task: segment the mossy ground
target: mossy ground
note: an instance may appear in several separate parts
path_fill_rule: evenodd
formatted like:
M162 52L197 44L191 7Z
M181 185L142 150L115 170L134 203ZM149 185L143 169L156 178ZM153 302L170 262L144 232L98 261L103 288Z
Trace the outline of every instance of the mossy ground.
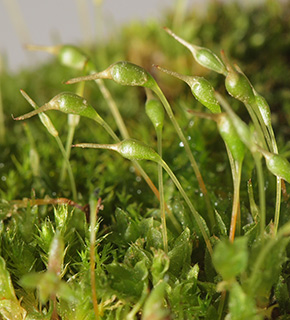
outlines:
M267 244L259 242L258 225L253 219L247 186L249 179L253 184L255 199L258 203L257 178L253 161L249 152L243 165L240 202L242 221L241 237L233 247L226 243L217 248L217 260L214 268L195 224L189 217L189 210L168 176L164 176L165 199L180 224L181 230L177 230L168 218L169 254L164 254L158 201L143 180L135 174L132 164L117 154L100 150L72 149L70 160L78 191L77 203L81 206L88 205L93 195L102 199L103 210L99 210L96 247L96 290L102 319L165 319L221 319L230 312L230 319L288 319L290 311L289 288L289 269L286 230L277 240L270 237L275 204L275 178L264 168L267 205ZM4 69L0 80L4 110L5 134L1 137L0 168L1 221L0 228L0 285L0 319L22 319L25 313L28 319L57 319L57 314L63 319L91 319L95 318L90 279L90 233L88 215L77 207L57 204L27 205L24 199L73 199L68 178L60 185L60 174L63 160L55 140L36 117L23 122L15 122L10 115L18 116L32 110L18 91L23 88L40 106L61 91L75 91L75 86L66 86L62 81L80 75L53 60L34 70L24 70L12 75ZM155 63L180 73L205 76L219 92L225 94L222 76L209 72L195 63L190 53L162 30L162 25L153 21L127 27L105 45L87 50L100 71L117 60L127 60L142 66L152 73L172 105L178 121L185 133L203 176L212 203L222 221L211 239L214 245L228 234L233 192L231 172L225 148L213 122L194 118L185 111L190 108L203 111L202 106L194 100L187 86L181 82L159 72L151 66ZM223 48L232 60L239 64L258 92L266 98L271 108L273 125L280 153L289 156L290 120L290 69L289 4L281 7L274 1L247 10L235 4L224 5L212 4L203 18L189 12L175 32L194 43L208 48L217 53ZM107 85L118 106L132 137L156 147L155 131L144 111L145 93L141 88L121 87L107 80ZM167 118L163 135L163 157L175 173L198 211L203 215L206 209L197 182L180 142ZM111 139L103 129L90 120L82 118L75 132L74 142L111 143ZM85 85L84 95L119 135L117 127L97 87L92 82ZM49 278L49 257L54 256L50 245L56 234L60 235L65 247L64 260L57 258L62 270L61 277ZM48 114L58 131L61 139L65 144L67 131L67 116L51 110ZM289 186L286 182L283 192L280 225L281 229L289 220ZM141 162L153 181L157 186L157 169L155 163ZM249 119L241 104L231 99L232 108L248 123ZM228 281L223 289L231 292L223 307L221 294L217 289L223 279ZM162 24L172 28L173 16L168 14ZM261 268L257 262L261 252L266 254ZM233 270L226 270L230 260ZM232 278L238 280L231 285ZM253 273L257 266L259 272Z

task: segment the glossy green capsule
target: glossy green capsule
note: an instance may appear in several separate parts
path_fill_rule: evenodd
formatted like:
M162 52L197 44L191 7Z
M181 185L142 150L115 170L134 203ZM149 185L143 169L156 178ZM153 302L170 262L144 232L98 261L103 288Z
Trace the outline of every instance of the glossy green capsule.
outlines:
M224 52L222 50L222 56L226 65L228 73L227 74L225 81L225 85L228 92L231 96L240 101L247 104L250 104L255 102L255 98L252 86L251 84L245 75L241 72L235 68L230 65L231 64L227 62L227 59Z
M214 71L221 74L226 75L227 73L226 67L216 54L215 54L210 50L204 47L202 47L195 45L189 43L171 31L170 29L165 27L165 31L179 42L190 50L195 60L201 65L206 68Z
M64 113L70 114L74 114L87 117L96 121L99 121L100 117L93 107L87 102L87 100L82 97L70 92L63 92L54 97L50 101L39 108L26 114L22 116L16 117L15 120L24 120L42 112L50 110L58 110Z
M265 98L259 94L254 90L255 100L256 105L258 108L265 124L268 127L272 126L271 125L271 113L270 108Z
M74 145L74 147L89 148L105 149L109 149L118 152L122 156L127 159L132 160L148 160L153 161L159 163L161 159L157 152L153 149L147 145L141 142L134 139L125 139L118 143L112 144L91 144L87 143Z
M237 133L241 141L253 152L254 152L258 149L257 148L254 137L247 124L237 116L230 106L226 101L220 94L216 92L215 95L217 99L220 103L227 113L231 122Z
M95 69L93 64L90 59L82 50L75 46L71 45L48 46L27 45L27 49L32 50L44 51L54 55L58 58L59 62L63 65L74 69L80 70L84 69L85 66L89 72L94 70Z
M130 62L125 61L121 61L113 64L103 71L86 76L76 78L68 80L65 84L69 84L76 83L82 81L101 79L110 79L121 85L126 86L140 86L149 88L153 88L157 85L153 77L143 68Z
M156 66L160 71L164 72L173 76L187 83L191 89L192 93L196 99L200 102L206 107L213 113L220 113L221 111L220 105L215 97L214 92L215 92L213 87L212 86L209 81L202 77L192 76L187 76L159 67L161 66Z
M290 183L290 164L286 158L278 154L271 153L267 151L263 150L260 150L264 157L266 162L267 167L270 172L276 176L281 178Z
M151 99L147 99L145 106L145 110L147 115L151 121L153 125L156 130L162 130L164 122L164 113L165 115L164 109L162 103L158 100L153 98Z
M212 248L207 231L208 230L205 221L201 218L199 214L194 207L188 196L178 180L172 171L163 159L159 155L156 151L147 145L139 141L132 139L126 139L118 143L112 144L94 144L86 143L74 145L74 147L89 148L103 149L107 149L115 151L125 158L131 160L148 160L153 161L157 163L163 167L167 172L178 189L182 195L190 209L194 217L203 236L208 249L209 253L212 254Z
M243 142L241 140L236 130L231 121L226 113L222 113L217 116L217 121L218 129L220 133L228 148L229 148L234 159L240 163L242 162L245 154L245 146Z

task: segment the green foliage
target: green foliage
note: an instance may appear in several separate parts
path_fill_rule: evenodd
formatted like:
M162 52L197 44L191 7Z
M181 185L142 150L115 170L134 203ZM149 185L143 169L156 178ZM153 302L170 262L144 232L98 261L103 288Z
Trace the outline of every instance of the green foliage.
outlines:
M55 55L57 59L31 72L25 70L13 76L4 69L0 76L4 110L5 130L1 130L0 178L0 319L140 319L144 320L191 319L287 319L290 313L289 222L289 137L289 74L287 66L289 55L289 4L281 5L272 0L259 7L242 8L235 3L223 5L213 1L204 16L189 13L182 18L168 14L164 21L176 34L165 28L171 37L155 22L136 24L121 31L118 37L86 54L78 47L67 45L43 48L31 45L30 49L45 50ZM151 65L161 64L181 73L171 73L189 84L196 101L177 80L161 73ZM68 84L93 79L99 87L88 84L76 88L63 84L64 79L72 79ZM61 169L66 156L78 191L71 189L71 177ZM165 201L160 206L156 182L160 183L160 167L166 170L161 179ZM12 120L11 114L26 114L15 119L20 121L39 113L46 127L35 117L24 122ZM70 115L66 118L56 111L48 118L44 112L55 109ZM57 150L63 140L69 147L60 155ZM31 112L22 96L15 94L21 89L22 94L35 110ZM97 148L93 150L70 149L72 143L76 146ZM223 49L229 59L222 53L222 61L216 53ZM243 71L234 63L236 59L243 65ZM25 92L36 98L40 108ZM201 104L209 109L203 114ZM203 118L216 120L216 125ZM95 101L96 110L88 101ZM188 109L194 110L189 118Z

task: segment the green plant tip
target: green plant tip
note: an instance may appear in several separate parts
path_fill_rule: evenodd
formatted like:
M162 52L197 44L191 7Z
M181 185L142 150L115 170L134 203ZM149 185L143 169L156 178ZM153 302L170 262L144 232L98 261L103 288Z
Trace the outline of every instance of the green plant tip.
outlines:
M222 56L226 65L228 72L225 81L225 85L228 92L231 96L240 101L246 104L251 104L255 102L255 98L253 90L251 84L245 75L241 72L232 66L230 64L227 60L227 58L223 50L222 52Z
M30 45L26 45L26 49L36 51L44 51L51 54L55 55L58 59L61 64L70 68L78 70L82 70L86 66L88 71L92 71L95 69L93 64L89 58L82 50L77 47L73 45L66 45L48 46Z
M201 65L206 68L214 71L221 74L226 75L227 73L226 67L216 54L215 54L210 50L204 47L202 47L195 45L189 43L171 31L170 29L165 27L165 31L179 42L190 50L195 60Z
M100 117L93 107L87 102L87 100L82 97L70 92L64 92L57 95L48 102L39 108L24 115L14 118L16 120L24 120L29 118L37 114L50 110L57 110L67 114L73 114L87 117L94 120L98 122L100 121Z
M290 164L288 160L284 157L278 154L274 154L263 150L260 150L262 153L265 159L267 167L271 173L278 177L279 177L290 183Z
M153 99L149 99L148 101L147 99L145 106L145 110L147 115L151 121L155 129L162 130L164 121L164 109L162 103L159 101L161 100Z
M217 119L217 123L219 131L223 139L230 150L232 155L234 159L240 163L242 162L244 157L245 151L245 146L243 142L241 140L237 132L227 114L223 113L222 113L218 115Z
M159 163L162 161L160 157L156 151L147 145L141 142L134 139L126 139L115 144L96 144L84 143L73 145L73 147L90 148L103 149L107 149L115 151L125 158L131 160L148 160L153 161Z
M150 147L147 145L139 141L132 139L128 139L121 141L118 145L118 151L123 157L128 159L131 160L148 160L156 162L160 162L160 157L155 150Z
M270 108L265 98L259 94L254 90L255 100L255 102L259 110L264 122L267 127L270 127L271 125L271 113Z
M87 76L71 79L66 82L66 84L70 84L75 83L82 81L101 79L110 79L121 85L126 86L140 86L148 88L153 88L157 85L153 77L143 68L137 65L127 61L121 61L113 64L103 71Z
M161 71L171 75L187 83L191 89L192 93L196 99L206 107L213 113L220 113L221 111L220 105L215 97L215 91L210 82L203 78L204 77L190 76L186 76L163 68L157 65L154 66Z
M93 64L89 58L77 47L72 45L63 45L62 47L61 45L58 55L58 59L62 65L75 69L79 70L83 70L85 66L89 72L95 69Z

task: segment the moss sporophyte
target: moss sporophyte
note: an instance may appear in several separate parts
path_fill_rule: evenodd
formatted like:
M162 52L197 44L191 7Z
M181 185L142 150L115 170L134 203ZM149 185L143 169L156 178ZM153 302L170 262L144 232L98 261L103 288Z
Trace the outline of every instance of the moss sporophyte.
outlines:
M110 48L99 46L93 60L77 46L63 45L50 47L28 46L29 50L44 50L54 55L61 66L54 75L60 84L65 77L73 77L66 84L78 83L73 92L62 92L48 89L51 69L43 68L48 80L44 96L39 92L40 107L21 89L21 94L35 110L14 119L23 121L37 114L42 123L29 121L22 126L16 123L12 134L5 137L14 145L1 154L9 168L0 180L0 193L3 199L14 199L18 194L23 200L0 201L0 299L0 317L12 318L91 319L176 319L271 319L275 310L282 318L290 314L287 265L290 228L287 210L290 164L287 159L288 149L283 130L277 126L273 130L270 107L274 89L269 96L269 104L263 96L262 75L251 74L245 65L245 72L221 51L221 59L214 51L203 46L203 40L211 48L221 47L208 40L217 37L196 20L187 21L180 10L185 1L177 1L179 5L172 28L163 28L171 37L160 30L141 28L137 35L141 48L140 52L133 36L134 50L130 47L132 33L129 29L121 37L129 47L127 51L117 55L139 63L120 61L112 64L118 46L115 42ZM238 8L238 19L232 19L236 8L233 4L228 11L227 24L235 29L237 23L243 26L242 46L237 44L236 36L222 39L228 53L235 57L243 52L257 53L263 44L261 31L249 29L252 20ZM191 90L188 97L183 85L169 90L165 83L163 92L158 84L159 71L174 76L173 83L185 82ZM154 49L159 48L160 32L162 39L159 54L152 56L151 39L156 34ZM141 87L146 91L130 90L107 83L106 78L122 86ZM219 23L220 9L210 13L210 23ZM67 114L67 124L63 125L63 115L57 118L51 109ZM59 146L63 159L51 149L51 140ZM27 198L27 184L34 188L31 199ZM173 70L183 70L183 74L171 71L152 63L159 63ZM101 94L83 81L92 80ZM159 201L147 189L141 177L147 182ZM34 76L28 81L30 90L38 77ZM60 174L60 159L68 175ZM154 66L152 75L141 66ZM177 50L164 51L165 46L175 45ZM258 22L269 20L264 11ZM95 148L96 152L80 150L76 148ZM274 61L274 70L279 69L280 62ZM197 39L194 34L204 35L205 39ZM146 143L130 137L143 137ZM275 54L282 41L275 43ZM266 87L274 88L271 78ZM252 61L257 65L265 58ZM270 52L271 41L265 41ZM259 65L253 70L265 71ZM19 132L25 133L18 142ZM281 189L284 201L281 206ZM269 57L266 64L273 64ZM61 136L66 130L67 138ZM257 91L253 84L258 82ZM3 101L10 101L5 95Z
M151 89L158 97L162 103L181 141L182 142L191 165L197 178L199 185L204 197L207 209L207 214L204 216L212 229L215 224L215 218L206 187L198 166L185 136L175 117L171 107L162 91L152 76L143 68L127 61L121 61L113 64L103 71L87 76L71 79L66 82L67 84L71 84L83 81L101 79L110 79L122 85L129 86L139 86Z

